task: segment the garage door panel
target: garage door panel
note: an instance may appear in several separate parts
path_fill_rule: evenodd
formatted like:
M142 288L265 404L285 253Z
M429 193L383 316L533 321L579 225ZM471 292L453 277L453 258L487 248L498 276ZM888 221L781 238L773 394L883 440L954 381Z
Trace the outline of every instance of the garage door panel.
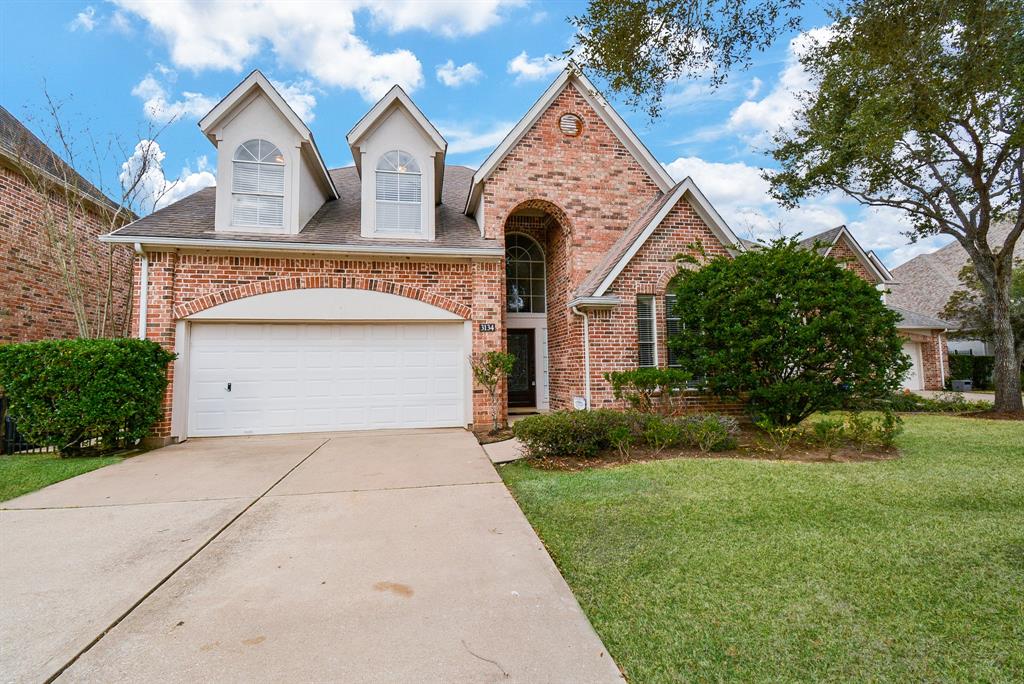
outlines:
M457 323L401 324L243 324L197 323L192 326L189 381L189 435L255 434L280 432L463 425L465 421L463 326Z

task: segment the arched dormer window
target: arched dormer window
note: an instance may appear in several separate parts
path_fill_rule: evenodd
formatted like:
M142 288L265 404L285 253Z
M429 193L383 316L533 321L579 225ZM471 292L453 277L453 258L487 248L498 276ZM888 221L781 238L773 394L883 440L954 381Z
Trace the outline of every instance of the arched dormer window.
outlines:
M543 251L538 243L525 234L511 233L506 236L506 278L507 312L516 313L542 313L546 311L545 297L546 293L545 264Z
M422 232L421 179L420 167L413 156L401 150L394 150L383 154L376 165L376 212L375 231L379 233L404 234L418 234Z
M285 160L279 148L266 140L254 139L244 143L235 150L232 166L232 205L231 222L233 227L283 227L284 172Z

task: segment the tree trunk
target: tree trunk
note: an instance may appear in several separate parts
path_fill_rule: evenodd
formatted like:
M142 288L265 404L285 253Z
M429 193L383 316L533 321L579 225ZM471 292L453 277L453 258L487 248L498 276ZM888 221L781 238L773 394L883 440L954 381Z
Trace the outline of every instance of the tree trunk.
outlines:
M995 399L994 410L999 411L1024 411L1024 403L1022 403L1020 373L1020 360L1016 353L1014 332L1011 326L1008 297L999 296L1006 292L997 294L992 303L993 317L993 333L994 361L993 378L995 390Z

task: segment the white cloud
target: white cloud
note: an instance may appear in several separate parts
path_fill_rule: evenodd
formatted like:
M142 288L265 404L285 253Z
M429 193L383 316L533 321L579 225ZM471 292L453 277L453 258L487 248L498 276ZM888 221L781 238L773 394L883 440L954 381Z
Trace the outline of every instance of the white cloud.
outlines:
M95 8L91 5L86 7L76 15L75 19L71 21L69 26L70 30L75 31L80 29L86 32L90 32L95 28L97 21Z
M273 86L303 122L308 124L315 119L314 109L317 103L315 93L317 89L311 81L306 79L290 82L283 82L271 80Z
M739 237L769 240L783 235L790 236L800 233L806 237L844 223L865 250L875 250L887 265L891 268L919 254L931 252L950 242L952 238L942 235L927 237L912 244L906 234L913 228L897 209L865 207L839 193L835 193L804 201L798 208L791 210L784 209L768 195L769 183L761 177L761 169L741 162L728 163L708 162L697 157L682 157L664 166L677 181L689 175Z
M210 167L206 156L201 156L196 161L197 168L194 172L187 164L177 179L169 181L164 175L162 164L166 156L156 141L143 139L138 142L132 155L123 163L119 177L122 184L130 184L141 172L142 176L138 187L136 204L144 211L155 210L165 207L199 190L216 185L216 177Z
M320 84L358 91L366 101L375 101L396 83L411 92L424 83L421 62L407 48L378 53L356 34L355 13L361 10L369 11L376 23L393 32L420 29L450 36L475 34L501 21L501 9L514 2L487 0L480 2L363 1L329 6L314 0L297 0L285 3L262 0L240 3L224 0L204 2L156 3L145 0L115 0L121 9L142 18L168 46L173 65L198 72L206 69L239 71L268 48L281 66L300 71Z
M548 19L548 13L542 10L534 13L530 18L530 23L536 25L541 23Z
M516 122L512 121L501 121L484 130L475 130L472 125L461 123L455 123L439 124L439 127L448 143L447 153L452 154L466 153L482 150L491 150L499 144L514 126Z
M719 139L729 135L736 135L749 145L757 147L767 147L776 132L790 126L799 107L801 95L813 89L812 79L800 63L800 57L815 43L828 40L832 33L829 26L812 29L798 35L790 41L785 62L776 82L772 89L759 99L754 99L762 92L763 82L758 78L753 78L743 102L734 108L725 122L704 127L689 135L683 142L706 142Z
M124 35L129 35L133 32L131 22L127 15L122 10L117 10L110 16L110 25L113 30Z
M553 76L565 68L566 62L565 58L556 58L549 54L540 57L530 58L525 50L508 62L507 67L507 72L515 76L517 82L540 80Z
M470 2L453 0L386 0L382 2L371 2L365 3L377 24L385 26L391 32L419 29L449 37L478 34L499 23L503 17L502 12L505 8L522 5L524 0L474 0Z
M149 120L160 123L166 123L172 120L187 118L199 119L215 106L218 100L199 93L183 91L180 99L172 100L166 83L150 72L132 89L132 94L142 100L144 114ZM157 64L155 71L167 81L173 83L176 76L173 71Z
M475 63L469 62L460 66L456 67L453 60L449 59L444 64L437 66L436 73L437 79L446 86L456 88L466 84L471 84L477 82L483 73Z

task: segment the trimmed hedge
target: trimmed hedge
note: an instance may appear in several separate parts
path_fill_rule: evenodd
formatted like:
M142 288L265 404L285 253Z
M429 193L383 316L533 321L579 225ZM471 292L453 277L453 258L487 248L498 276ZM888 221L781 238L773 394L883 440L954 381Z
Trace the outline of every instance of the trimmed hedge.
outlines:
M972 379L973 389L992 389L992 377L994 366L994 356L949 354L950 372L949 384L954 380Z
M660 451L666 448L679 447L696 448L702 451L719 451L735 448L739 427L735 418L713 414L667 417L637 411L623 412L610 409L598 409L590 411L561 411L533 416L520 420L513 425L513 434L524 446L527 456L533 458L579 457L590 458L614 449L626 454L633 446L644 446Z
M36 445L57 448L64 456L80 453L87 442L101 452L134 445L145 436L160 417L167 383L167 365L176 357L153 341L133 339L77 339L73 340L53 340L0 346L0 390L9 400L9 413L17 422L19 433Z

